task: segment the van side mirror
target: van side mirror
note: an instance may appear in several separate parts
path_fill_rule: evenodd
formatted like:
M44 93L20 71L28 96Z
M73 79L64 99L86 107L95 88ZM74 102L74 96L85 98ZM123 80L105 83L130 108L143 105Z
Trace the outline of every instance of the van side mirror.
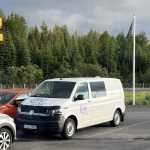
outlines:
M80 95L82 94L78 95L77 95L74 100L76 101L80 100L84 100L84 95Z

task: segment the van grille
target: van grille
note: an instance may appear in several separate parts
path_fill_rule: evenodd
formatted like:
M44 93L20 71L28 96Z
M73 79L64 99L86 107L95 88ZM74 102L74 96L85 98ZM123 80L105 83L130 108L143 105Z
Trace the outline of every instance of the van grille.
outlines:
M34 113L36 113L47 114L49 109L50 110L60 109L60 106L35 106L25 105L21 105L21 112L27 112L34 111Z
M60 119L62 117L58 115L52 116L54 117L48 116L43 116L35 115L31 115L27 114L29 115L25 114L17 114L17 117L16 118L20 120L20 119L24 121L31 121L31 123L34 121L38 122L42 121L43 122L51 121L54 122Z

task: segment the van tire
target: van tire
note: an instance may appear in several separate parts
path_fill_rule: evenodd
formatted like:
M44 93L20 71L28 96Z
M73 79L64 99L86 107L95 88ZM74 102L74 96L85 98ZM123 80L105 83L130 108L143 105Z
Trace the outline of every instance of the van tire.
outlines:
M64 126L63 131L61 134L62 138L67 139L71 139L75 133L76 129L76 125L74 120L70 118L68 118L65 122Z
M113 127L119 126L121 121L121 114L119 110L116 110L113 117L113 120L110 122Z

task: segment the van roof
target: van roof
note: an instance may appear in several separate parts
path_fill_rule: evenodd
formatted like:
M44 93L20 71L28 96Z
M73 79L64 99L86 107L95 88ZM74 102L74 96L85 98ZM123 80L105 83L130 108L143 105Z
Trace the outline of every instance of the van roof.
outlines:
M111 80L118 80L120 79L112 78L108 78L94 77L78 77L76 78L58 78L48 79L45 81L62 81L75 82L79 82L83 81L81 82L86 81L104 81L108 80L106 81Z

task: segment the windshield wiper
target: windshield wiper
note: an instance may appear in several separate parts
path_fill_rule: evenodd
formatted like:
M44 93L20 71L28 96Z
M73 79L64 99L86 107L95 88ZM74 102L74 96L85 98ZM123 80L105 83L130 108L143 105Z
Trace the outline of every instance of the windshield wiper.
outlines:
M40 94L37 94L29 96L32 97L42 97L49 98L49 95L44 94L46 95L42 94L44 95Z
M29 96L31 97L41 97L43 95L37 94L33 95Z

